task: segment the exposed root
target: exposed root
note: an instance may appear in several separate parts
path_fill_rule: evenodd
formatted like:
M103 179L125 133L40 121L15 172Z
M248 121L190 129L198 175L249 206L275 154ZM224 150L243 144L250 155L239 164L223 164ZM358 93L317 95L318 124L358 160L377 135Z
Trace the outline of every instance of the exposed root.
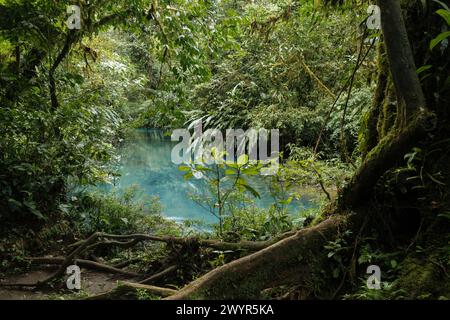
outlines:
M339 226L343 220L341 216L334 216L314 227L286 233L271 240L249 244L251 242L244 242L247 248L261 248L261 250L213 270L189 284L179 291L146 285L145 284L161 278L176 270L177 266L173 265L158 273L143 280L139 284L126 282L121 284L118 288L108 293L92 297L89 299L114 299L137 289L143 289L153 294L172 299L202 299L247 298L258 297L263 289L283 284L293 284L298 285L310 278L316 264L323 263L323 246L337 235ZM98 238L122 242L162 239L164 238L147 235L111 235L100 233L96 233L84 241L78 242L77 246L67 258L32 258L32 262L46 264L61 264L60 269L53 275L47 279L54 279L64 265L64 272L69 262L110 272L125 274L129 276L138 276L137 274L91 261L74 258L78 254L84 252L88 247L99 243ZM242 248L240 243L226 243L215 240L194 240L201 244L206 244L210 247L223 249L224 243L226 248ZM173 243L184 244L192 239L166 237L163 241Z
M32 288L36 287L36 283L0 283L0 287L20 288Z
M97 262L81 259L76 259L72 262L78 266L105 272L124 275L132 277L142 277L141 274L130 271L123 270L118 268ZM26 258L35 264L42 264L59 265L65 262L65 258L61 257L33 257L29 258Z
M71 265L76 257L85 251L89 246L95 242L101 233L94 233L86 240L70 253L63 262L58 270L54 274L47 278L41 281L38 281L35 286L38 287L44 286L51 282L60 278L64 275L68 266Z
M295 231L290 231L266 241L244 241L233 243L210 239L201 239L193 237L179 238L181 237L157 236L146 234L141 234L119 235L97 232L93 234L88 238L77 242L68 247L73 249L65 259L60 257L40 257L30 258L31 262L43 264L55 264L60 265L59 269L51 276L34 284L26 284L27 287L40 287L45 285L62 277L65 273L67 267L74 263L84 267L134 277L142 276L134 272L126 271L119 268L88 260L77 259L78 256L101 245L108 245L119 246L125 248L129 248L141 242L150 241L164 242L168 244L177 244L182 245L189 244L193 244L218 250L242 250L257 251L266 248L280 240L295 234ZM140 283L149 283L174 271L177 266L171 266L165 270L144 280ZM10 284L10 286L24 286L20 284ZM125 262L119 265L126 265L130 262Z
M127 282L120 282L117 288L111 291L102 294L89 297L88 300L112 300L121 298L127 294L134 292L137 290L144 290L150 294L159 296L163 297L167 297L176 293L176 290L142 284Z
M229 242L225 242L220 240L208 239L201 239L194 237L181 237L159 236L144 234L119 235L102 233L97 233L96 238L101 240L93 243L92 240L86 247L86 242L91 240L91 238L79 241L69 246L71 248L78 248L82 245L87 251L101 245L114 245L128 248L135 245L140 242L149 241L163 242L170 244L177 244L182 245L190 243L195 243L203 247L208 247L217 250L242 250L257 251L265 248L277 242L282 239L293 235L297 231L289 231L265 241L251 241Z
M428 133L434 129L435 119L434 114L424 110L411 122L409 126L399 133L389 135L384 138L374 149L370 151L362 165L359 168L348 185L343 190L339 204L341 209L352 208L357 208L366 202L371 195L374 187L382 174L389 170L402 160L403 155L410 151L412 147L424 138Z
M282 284L292 284L299 285L310 279L315 267L326 262L323 252L323 246L337 236L339 227L343 221L342 216L334 216L314 227L298 231L293 236L284 239L271 246L252 254L231 262L208 273L194 281L166 299L245 299L258 298L262 290Z

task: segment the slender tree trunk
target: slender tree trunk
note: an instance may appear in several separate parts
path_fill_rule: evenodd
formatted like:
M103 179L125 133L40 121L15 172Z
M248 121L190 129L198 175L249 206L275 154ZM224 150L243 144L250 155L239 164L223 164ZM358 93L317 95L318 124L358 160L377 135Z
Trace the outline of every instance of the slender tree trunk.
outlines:
M391 72L397 94L398 102L401 106L399 109L400 113L398 114L400 127L405 128L420 109L425 107L425 100L417 73L414 58L403 18L399 0L378 0L377 2L381 10L381 19L383 35Z

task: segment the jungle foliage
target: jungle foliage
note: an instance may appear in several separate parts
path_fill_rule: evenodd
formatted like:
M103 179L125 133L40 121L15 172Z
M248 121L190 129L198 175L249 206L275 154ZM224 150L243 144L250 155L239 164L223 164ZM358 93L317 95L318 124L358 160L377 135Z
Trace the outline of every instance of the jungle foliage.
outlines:
M449 197L450 169L448 164L450 83L449 68L450 8L443 1L375 1L390 14L392 25L382 25L382 30L369 30L366 26L368 1L211 0L109 1L73 0L81 9L81 29L68 29L67 2L40 0L0 0L0 239L1 270L9 273L32 262L29 258L50 252L65 255L61 267L80 256L92 262L98 256L128 274L151 277L140 282L172 283L177 289L124 286L116 290L130 290L143 299L169 295L174 298L282 298L407 299L449 299ZM144 204L134 201L133 191L120 195L92 192L90 186L115 181L118 150L129 131L141 127L159 128L166 132L191 125L202 120L205 129L252 128L280 129L282 167L269 183L274 202L269 209L257 209L248 198L259 196L249 178L260 168L245 161L243 165L181 166L188 180L201 172L210 191L194 198L219 219L213 232L195 232L189 222L183 227L162 217L157 198ZM324 195L321 208L294 218L284 209L294 197L301 197L301 187L310 187ZM365 288L365 266L376 262L386 271L382 291L373 292ZM52 281L61 276L61 269L47 280ZM54 244L72 245L67 251ZM299 260L308 267L297 270Z

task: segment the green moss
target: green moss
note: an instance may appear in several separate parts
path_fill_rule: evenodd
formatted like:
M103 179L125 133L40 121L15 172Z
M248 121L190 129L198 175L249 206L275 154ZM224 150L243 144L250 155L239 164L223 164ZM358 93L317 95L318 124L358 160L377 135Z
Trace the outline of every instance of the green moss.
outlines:
M410 299L435 299L450 298L450 281L440 268L437 263L432 263L438 258L435 256L429 256L425 261L417 258L409 257L404 260L401 265L401 269L402 271L399 279L398 286L406 292L408 293Z
M397 112L397 103L395 95L395 90L393 82L391 78L389 78L386 87L385 98L383 102L380 117L378 123L378 132L380 139L386 136L393 127L395 123Z
M378 121L380 115L384 99L388 75L387 70L387 61L383 46L384 45L378 44L378 57L377 64L378 74L377 85L370 110L364 115L359 135L360 149L364 156L374 148L378 142L380 137L377 129Z

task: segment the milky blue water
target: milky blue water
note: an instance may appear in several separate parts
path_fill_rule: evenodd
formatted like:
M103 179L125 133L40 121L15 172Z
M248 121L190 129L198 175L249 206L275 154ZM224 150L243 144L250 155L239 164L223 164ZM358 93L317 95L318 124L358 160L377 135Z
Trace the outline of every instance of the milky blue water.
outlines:
M149 129L137 129L131 137L127 138L120 150L120 159L118 171L121 175L115 182L115 190L121 191L133 186L138 187L137 200L144 199L150 196L158 196L163 207L163 215L176 220L194 219L207 223L216 223L217 219L206 210L192 200L190 194L200 192L205 189L205 181L193 179L187 181L183 178L184 172L178 170L178 166L171 161L171 151L176 142L172 142L169 137L164 137L160 131ZM257 199L255 203L258 207L267 208L274 202L266 182L261 178L257 177L251 184L261 195L261 199ZM288 208L291 213L296 213L315 205L307 197L300 200L294 200Z

